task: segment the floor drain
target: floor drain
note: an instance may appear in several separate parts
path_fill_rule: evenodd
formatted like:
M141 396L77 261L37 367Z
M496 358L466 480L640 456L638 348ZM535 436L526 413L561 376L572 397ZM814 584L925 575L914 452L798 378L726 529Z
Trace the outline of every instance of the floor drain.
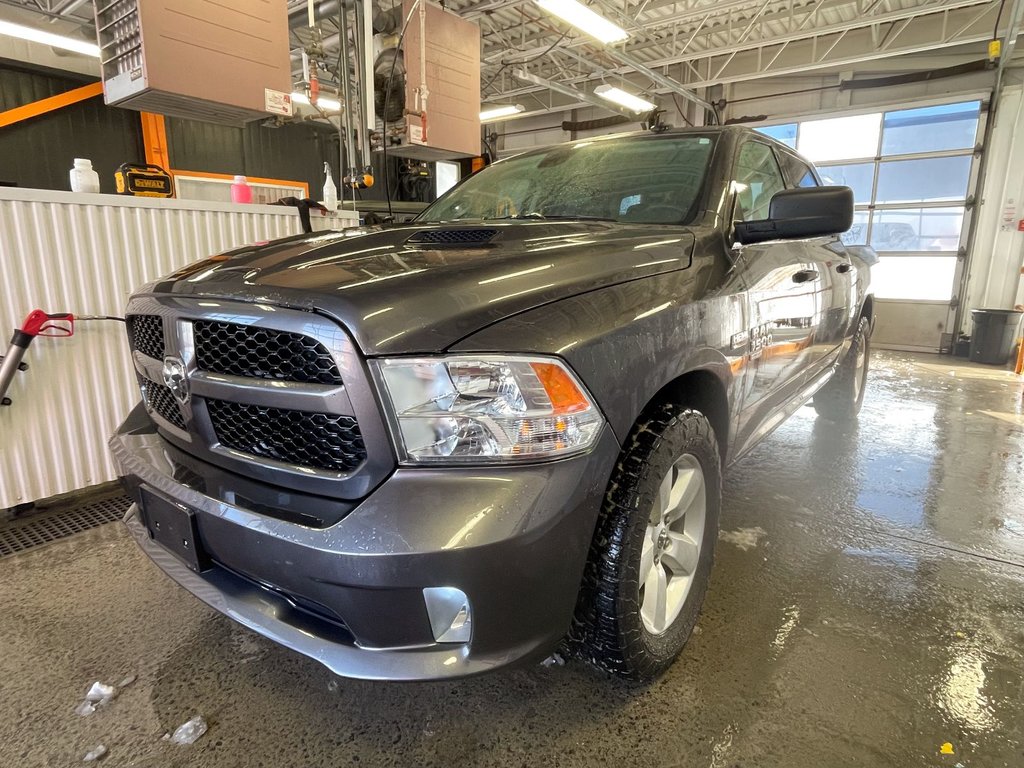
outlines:
M16 554L123 518L132 501L125 495L95 501L75 507L64 507L43 512L0 524L0 557Z

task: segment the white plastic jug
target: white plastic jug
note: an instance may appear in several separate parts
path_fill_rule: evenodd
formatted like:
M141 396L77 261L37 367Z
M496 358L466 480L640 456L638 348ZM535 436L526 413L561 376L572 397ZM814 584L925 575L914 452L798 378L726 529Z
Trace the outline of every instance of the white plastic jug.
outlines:
M95 170L94 170L90 159L80 158L74 158L74 165L69 174L71 191L79 193L100 193L100 188L99 176Z

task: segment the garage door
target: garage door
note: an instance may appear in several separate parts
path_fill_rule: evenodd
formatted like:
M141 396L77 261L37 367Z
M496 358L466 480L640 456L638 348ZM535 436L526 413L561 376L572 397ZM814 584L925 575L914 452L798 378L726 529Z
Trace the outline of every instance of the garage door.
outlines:
M977 169L976 145L983 133L980 98L950 103L917 105L889 110L816 119L758 128L763 132L789 144L816 163L826 183L843 184L854 189L856 206L854 225L843 239L849 244L870 244L883 258L872 274L877 301L876 345L915 350L938 350L954 320L954 296L958 295L971 211L968 203L976 187Z

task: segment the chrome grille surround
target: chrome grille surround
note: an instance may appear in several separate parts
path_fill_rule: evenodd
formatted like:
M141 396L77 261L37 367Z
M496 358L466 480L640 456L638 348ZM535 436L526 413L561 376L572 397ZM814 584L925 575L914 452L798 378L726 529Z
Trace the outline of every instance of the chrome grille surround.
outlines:
M395 468L395 459L368 370L347 333L335 322L319 314L261 304L143 295L130 300L127 315L161 315L166 337L165 357L180 360L186 369L190 396L185 404L178 403L184 425L183 429L146 401L149 412L164 438L196 458L256 479L306 492L347 499L363 497ZM328 369L333 368L344 383L299 382L200 370L196 350L196 322L229 324L310 339L330 357ZM265 414L251 436L218 426L211 411L212 400L236 405L231 412ZM162 381L163 362L133 350L133 360L141 385ZM295 432L295 424L320 426L324 445L311 434L289 442L275 437L274 417L283 416L282 432Z

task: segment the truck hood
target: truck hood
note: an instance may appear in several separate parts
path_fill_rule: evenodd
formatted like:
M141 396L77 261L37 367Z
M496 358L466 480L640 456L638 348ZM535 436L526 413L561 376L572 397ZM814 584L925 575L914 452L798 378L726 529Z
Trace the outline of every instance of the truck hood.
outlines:
M150 293L273 304L323 313L344 324L366 355L439 352L482 327L520 312L580 293L655 274L688 268L695 238L690 228L586 221L563 222L541 221L446 225L414 225L386 228L361 228L293 237L234 250L193 264L142 290ZM466 230L494 230L485 243L430 245L408 241L412 238L455 239L488 234Z

